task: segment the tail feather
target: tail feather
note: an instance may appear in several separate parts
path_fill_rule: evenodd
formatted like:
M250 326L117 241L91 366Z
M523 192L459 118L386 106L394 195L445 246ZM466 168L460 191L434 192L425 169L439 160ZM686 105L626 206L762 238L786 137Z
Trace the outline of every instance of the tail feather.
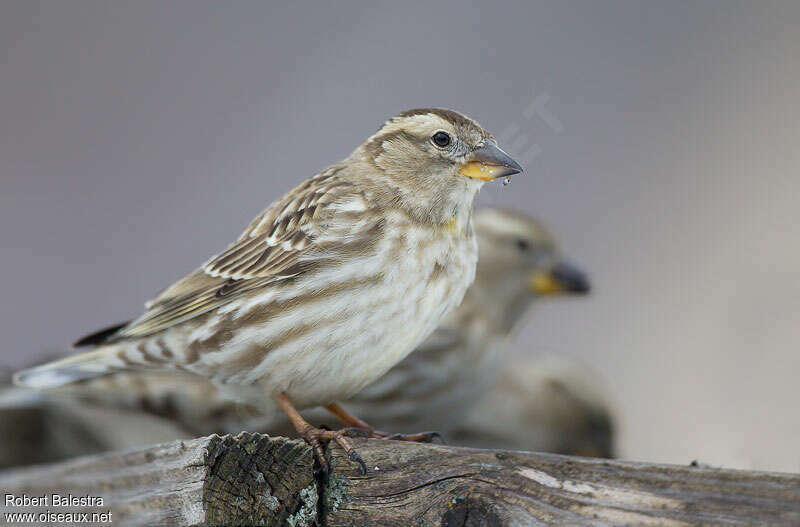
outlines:
M105 375L119 370L119 359L115 356L116 348L106 348L70 357L18 372L14 375L13 380L16 385L39 389L56 387L86 379Z

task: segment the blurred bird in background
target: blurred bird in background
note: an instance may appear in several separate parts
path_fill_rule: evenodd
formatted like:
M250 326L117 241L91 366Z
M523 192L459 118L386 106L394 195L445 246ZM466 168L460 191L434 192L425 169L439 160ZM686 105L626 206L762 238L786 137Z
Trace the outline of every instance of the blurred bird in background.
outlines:
M543 355L528 357L516 357L507 363L489 392L470 410L464 423L449 432L448 438L455 444L480 448L519 450L531 450L576 456L610 458L615 456L615 423L608 389L598 374L582 362L562 355Z
M97 400L71 396L67 393L37 391L11 385L11 373L0 377L0 469L53 462L79 456L146 446L179 439L187 439L194 436L177 423L134 408L121 407Z
M582 295L590 291L587 277L563 260L555 240L542 224L523 214L501 209L486 209L475 213L475 228L480 252L475 281L462 303L430 338L385 376L347 402L347 407L375 426L388 429L410 426L440 430L452 444L545 451L606 457L612 456L613 426L601 382L590 370L563 357L506 357L507 344L524 321L530 307L539 299L563 295ZM83 381L59 390L74 396L85 405L144 412L159 417L166 430L157 432L159 441L179 427L185 437L250 430L279 435L291 434L292 426L280 413L265 415L253 407L229 401L213 384L195 375L158 372L125 372ZM319 410L307 414L316 422L330 422L330 416Z

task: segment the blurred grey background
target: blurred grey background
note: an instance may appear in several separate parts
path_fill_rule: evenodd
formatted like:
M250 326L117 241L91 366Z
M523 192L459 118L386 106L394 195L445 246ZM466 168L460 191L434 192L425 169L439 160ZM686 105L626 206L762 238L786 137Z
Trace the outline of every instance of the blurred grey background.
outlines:
M591 272L596 291L589 300L555 301L541 307L516 342L517 353L562 353L585 361L605 378L620 420L620 455L631 459L684 463L694 460L733 467L800 471L798 373L800 369L800 65L800 4L793 2L494 2L475 7L443 1L404 6L394 2L272 5L262 2L42 2L5 0L0 5L0 306L1 363L15 368L48 351L61 350L83 332L136 315L145 299L225 246L258 211L298 182L346 155L387 117L412 106L446 106L469 113L501 138L506 149L524 159L528 173L506 186L486 187L479 202L531 211L551 225L571 259Z

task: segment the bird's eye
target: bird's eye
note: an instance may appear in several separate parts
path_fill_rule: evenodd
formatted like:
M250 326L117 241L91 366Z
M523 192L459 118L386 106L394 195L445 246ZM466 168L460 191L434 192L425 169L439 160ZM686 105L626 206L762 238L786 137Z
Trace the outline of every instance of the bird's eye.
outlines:
M517 239L516 242L517 248L522 252L524 252L528 250L530 246L528 241L523 239Z
M451 137L448 133L441 131L434 133L431 139L434 144L439 147L445 147L449 145L451 141Z

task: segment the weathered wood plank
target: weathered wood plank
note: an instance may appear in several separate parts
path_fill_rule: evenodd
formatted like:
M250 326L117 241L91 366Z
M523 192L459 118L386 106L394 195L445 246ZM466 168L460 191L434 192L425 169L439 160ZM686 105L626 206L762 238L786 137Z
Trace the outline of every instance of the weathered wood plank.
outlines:
M728 470L587 459L537 453L492 451L376 440L353 440L370 469L363 477L338 448L328 448L332 470L327 480L315 479L311 451L301 442L244 433L237 436L211 437L156 446L148 449L103 455L0 473L0 489L9 494L34 496L55 493L104 497L104 505L80 509L93 512L111 510L114 526L169 525L174 527L207 525L328 526L540 526L559 525L582 526L800 526L800 475ZM43 510L33 507L16 508L0 503L0 512Z
M363 478L340 451L331 448L333 473L324 494L329 527L373 525L394 526L537 526L562 525L577 526L634 525L675 527L696 526L800 526L800 475L635 463L520 452L502 452L406 443L382 443L374 441L355 441L355 446L371 468Z
M157 525L184 526L215 525L283 525L304 507L302 491L309 487L316 496L316 483L313 477L313 458L307 446L301 442L244 433L237 436L212 436L184 442L173 442L143 450L88 457L51 465L5 471L0 474L0 487L4 494L37 496L54 494L103 497L103 506L64 508L44 507L7 507L4 500L0 505L0 517L7 512L75 511L88 512L112 512L113 525L150 526Z

